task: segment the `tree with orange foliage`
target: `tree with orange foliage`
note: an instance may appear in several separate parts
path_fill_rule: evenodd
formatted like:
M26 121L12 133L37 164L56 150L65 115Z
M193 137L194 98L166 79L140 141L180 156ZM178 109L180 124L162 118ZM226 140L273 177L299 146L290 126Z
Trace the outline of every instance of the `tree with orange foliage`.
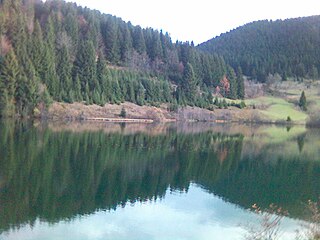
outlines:
M221 93L224 97L225 96L229 93L230 89L230 83L225 74L224 76L220 81L220 87Z

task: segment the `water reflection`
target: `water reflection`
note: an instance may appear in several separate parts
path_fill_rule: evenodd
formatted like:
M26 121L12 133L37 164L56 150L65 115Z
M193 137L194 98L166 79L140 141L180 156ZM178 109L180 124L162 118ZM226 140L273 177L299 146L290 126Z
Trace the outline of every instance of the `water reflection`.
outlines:
M220 196L224 201L234 203L243 208L247 208L256 202L259 206L266 207L272 202L287 209L292 217L303 217L301 202L311 199L316 199L320 194L320 168L318 143L320 139L317 132L293 127L290 131L273 127L239 126L225 125L215 126L211 124L199 125L128 125L106 124L94 125L86 124L70 125L52 124L48 125L24 123L7 123L1 122L0 130L0 231L4 232L21 227L25 224L36 225L39 220L51 223L76 219L80 216L96 213L102 210L118 210L133 203L153 202L158 199L167 200L168 192L190 192L190 187L200 186L208 192ZM144 213L137 210L136 215Z

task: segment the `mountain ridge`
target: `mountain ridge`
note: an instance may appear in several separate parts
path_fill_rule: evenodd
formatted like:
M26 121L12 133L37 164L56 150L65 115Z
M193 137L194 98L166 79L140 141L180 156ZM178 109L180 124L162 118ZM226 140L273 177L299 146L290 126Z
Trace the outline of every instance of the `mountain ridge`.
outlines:
M319 50L318 48L320 41L320 15L303 17L280 20L262 20L251 22L209 40L197 46L200 50L210 53L214 53L222 56L228 64L235 68L240 66L244 74L257 79L261 82L265 82L268 75L277 73L281 75L285 81L287 77L302 78L318 78L318 74L320 66Z

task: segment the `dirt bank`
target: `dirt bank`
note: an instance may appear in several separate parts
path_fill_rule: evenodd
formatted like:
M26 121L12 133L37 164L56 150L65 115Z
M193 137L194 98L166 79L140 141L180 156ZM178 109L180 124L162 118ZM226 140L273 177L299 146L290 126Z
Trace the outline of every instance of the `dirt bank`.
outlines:
M118 122L120 118L121 120L120 113L123 107L126 113L126 119L123 120L129 122L131 121L136 122L170 122L183 121L194 122L198 121L213 122L263 122L263 119L258 111L250 108L246 109L241 109L234 107L230 107L227 109L215 109L211 111L206 109L202 109L197 107L179 107L177 111L169 111L167 105L163 103L160 107L146 106L141 106L128 102L123 103L119 105L115 104L107 104L103 107L96 105L86 105L82 103L73 103L71 104L54 102L50 108L47 115L49 119L58 120L76 120L99 121L113 121Z
M60 120L67 119L74 120L79 119L86 120L103 118L109 121L121 119L120 114L123 107L126 113L126 119L132 119L144 121L145 120L152 120L155 122L163 122L186 121L214 121L218 119L215 112L195 107L189 107L179 108L176 112L169 111L166 104L161 105L160 107L146 106L141 106L128 102L122 103L121 105L111 104L107 104L103 107L96 105L90 105L90 106L80 103L75 103L71 104L54 102L49 110L48 115L49 119Z

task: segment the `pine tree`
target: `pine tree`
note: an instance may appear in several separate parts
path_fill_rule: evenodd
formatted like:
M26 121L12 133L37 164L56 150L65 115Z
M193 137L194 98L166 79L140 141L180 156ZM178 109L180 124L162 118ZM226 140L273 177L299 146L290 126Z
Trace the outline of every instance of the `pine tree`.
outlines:
M48 20L47 20L45 32L45 38L44 36L45 41L42 60L42 66L40 70L40 78L43 80L47 87L50 94L54 99L58 99L59 93L58 88L59 90L59 82L58 77L56 71L55 43L55 39L54 24L53 24L51 16L49 16Z
M101 92L106 90L105 88L104 90L104 85L107 80L107 74L106 63L103 56L101 54L98 58L96 66L97 68L96 72L98 85L96 88L97 91L101 93Z
M302 91L299 101L299 105L300 107L303 111L307 111L307 102L306 98L305 93L306 92Z
M76 44L78 43L79 29L76 12L76 9L71 8L68 12L66 17L65 20L65 30L72 39L72 42Z
M163 90L163 101L167 102L171 102L172 100L172 95L170 87L168 82L166 81L164 81L163 84L162 88Z
M96 90L94 90L92 98L93 103L99 105L103 104L101 102L101 97L100 93Z
M241 67L238 67L237 72L237 83L238 87L237 91L238 90L237 94L239 99L244 99L245 95L245 91L244 80Z
M36 21L33 33L31 39L32 39L29 50L29 55L32 62L34 66L38 76L41 77L41 70L43 62L43 54L44 49L43 38L42 30L39 22L37 21Z
M120 49L121 57L121 61L126 65L131 51L133 46L131 33L130 32L128 24L122 24L121 31L121 36L122 38L120 42L121 44Z
M82 92L86 92L89 96L97 86L98 87L97 75L96 58L96 52L93 45L92 41L88 40L82 40L80 44L74 65L73 71L73 75L74 77L78 75L80 82L82 90ZM87 90L86 85L88 85L88 89Z
M123 97L121 91L119 84L118 79L113 79L111 83L111 95L112 103L119 103L121 102Z
M39 102L40 98L39 93L39 79L38 79L34 68L31 61L28 62L29 67L25 73L25 74L18 78L17 81L17 88L15 94L16 105L17 113L22 116L25 116L32 115L35 108Z
M231 98L232 99L237 99L238 95L238 88L236 80L236 76L234 71L233 68L229 67L228 66L227 73L227 79L229 80L230 86L230 90L227 95L227 97Z
M81 85L80 80L78 75L77 73L73 82L73 86L74 98L75 101L79 101L79 102L83 100L83 97L81 89Z
M155 60L157 58L161 58L163 53L162 48L161 42L160 39L160 35L156 30L152 35L152 41L150 54L150 58L153 60Z
M131 80L129 80L128 83L128 89L127 94L128 92L126 100L131 102L136 103L135 93L134 86L134 82Z
M14 97L17 79L19 78L21 74L19 65L15 54L13 50L11 49L7 55L5 56L4 60L1 65L1 78L3 83L7 90L8 98L11 99Z
M106 23L103 30L104 34L106 50L106 54L107 60L111 62L111 63L118 64L120 59L120 49L118 35L118 26L117 26L114 18L112 17L110 17Z
M137 52L140 54L144 53L146 50L146 45L144 35L142 30L140 26L138 26L134 28L133 39L133 45Z
M70 94L72 90L73 86L72 77L72 66L68 50L66 46L63 46L60 50L58 55L57 58L57 72L59 79L59 86L58 91L61 92L63 91L62 98L61 100L68 102L72 102L74 100L69 98L72 96Z
M196 81L194 71L192 65L189 63L187 63L185 67L183 77L183 81L181 86L184 93L186 97L189 102L190 103L194 102L196 94Z
M52 103L53 101L47 89L48 88L44 88L40 98L40 101L43 102L44 105L46 109L49 108L49 107Z
M141 106L145 104L145 89L141 83L137 84L135 92L136 92L136 100L137 104Z

